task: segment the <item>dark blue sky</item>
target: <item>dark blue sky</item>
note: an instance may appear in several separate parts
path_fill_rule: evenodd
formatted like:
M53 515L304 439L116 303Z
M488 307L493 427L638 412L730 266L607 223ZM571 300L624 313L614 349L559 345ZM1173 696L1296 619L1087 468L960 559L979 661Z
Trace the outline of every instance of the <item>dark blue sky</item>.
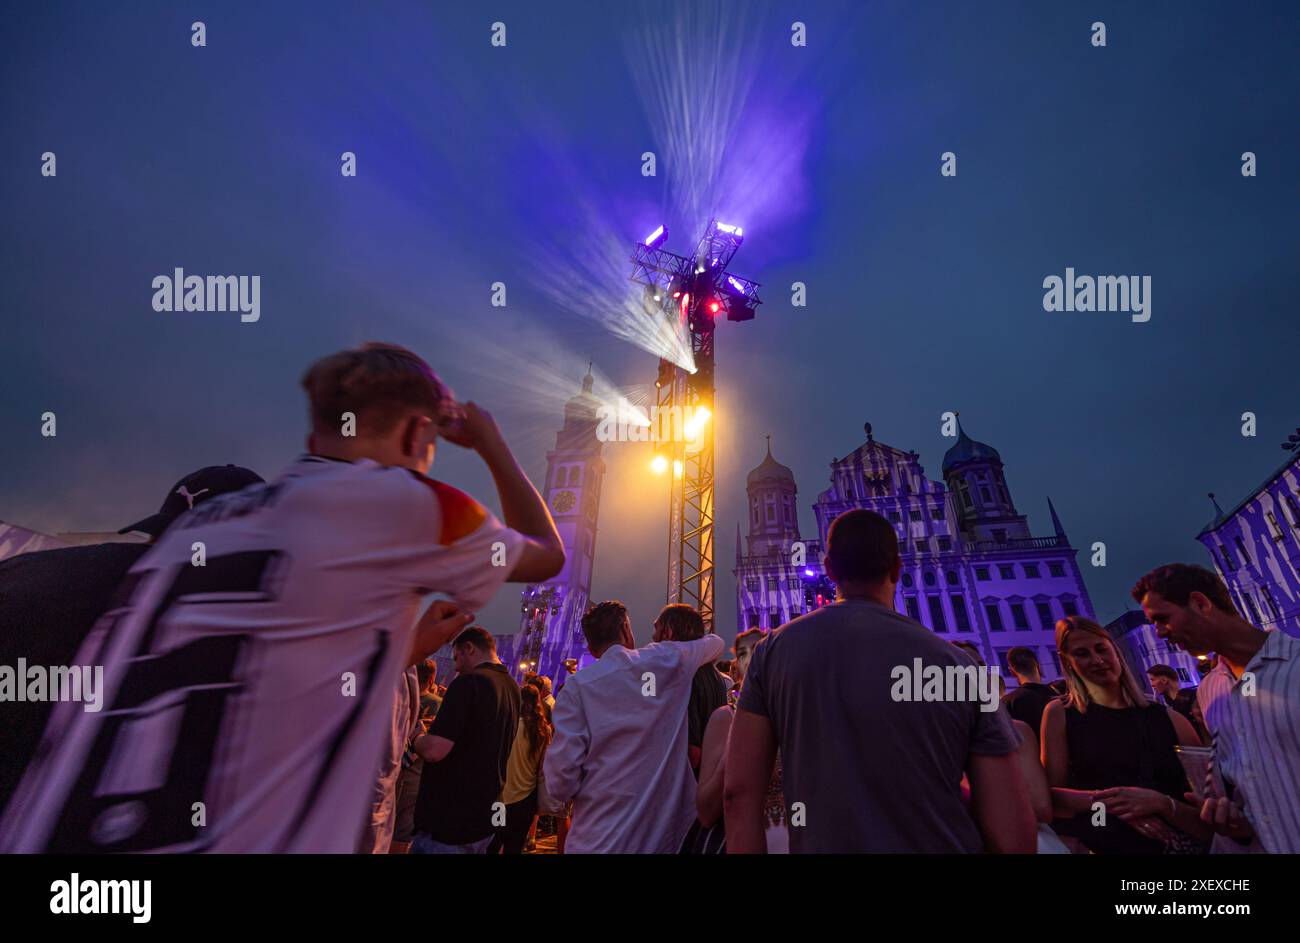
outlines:
M1295 3L799 3L725 6L729 31L698 50L726 65L699 101L744 85L711 207L747 229L734 269L764 283L759 319L719 328L719 564L728 572L746 472L762 458L764 434L799 478L802 525L812 537L811 500L828 482L828 461L860 444L865 420L886 443L919 451L929 474L939 477L941 412L959 409L968 432L1002 452L1013 496L1039 533L1050 531L1045 499L1050 493L1076 546L1106 541L1109 567L1084 573L1102 619L1122 612L1133 578L1159 562L1207 559L1192 537L1211 515L1210 489L1229 507L1284 458L1277 445L1300 421L1295 368L1300 136L1297 114L1299 13ZM169 484L190 468L230 460L272 475L301 448L306 416L296 380L314 357L371 338L420 350L463 396L493 407L531 473L540 474L564 396L575 390L588 357L616 384L648 383L655 358L574 315L586 296L623 290L599 266L583 267L591 248L639 238L663 218L674 228L668 247L687 252L697 233L669 188L672 167L642 178L640 153L669 147L633 76L647 24L671 23L685 4L496 3L488 13L409 4L21 3L6 10L0 113L4 323L0 519L47 531L114 529L153 508ZM643 451L611 446L594 593L629 601L641 637L663 597L664 483L645 474ZM242 325L234 315L154 313L150 280L179 266L194 274L261 274L262 320ZM1042 311L1042 279L1070 266L1081 273L1151 275L1153 317ZM490 498L488 478L470 457L445 453L434 474ZM511 591L482 614L492 631L511 631L518 617ZM718 585L719 631L732 635L734 580L724 571ZM577 301L558 307L541 286L562 276ZM488 285L507 282L510 308L490 307ZM791 21L808 23L809 48L789 46ZM339 153L357 152L358 177L339 176ZM38 435L43 411L58 413L58 438ZM807 283L809 307L791 308L789 284ZM957 152L958 177L939 176L940 153ZM191 48L189 23L207 23L208 47ZM491 21L507 23L508 47L489 46ZM40 177L41 152L57 153L58 177ZM1240 154L1258 154L1259 177L1241 177ZM1091 47L1089 24L1106 22L1108 47ZM1240 436L1242 412L1257 413L1259 437Z

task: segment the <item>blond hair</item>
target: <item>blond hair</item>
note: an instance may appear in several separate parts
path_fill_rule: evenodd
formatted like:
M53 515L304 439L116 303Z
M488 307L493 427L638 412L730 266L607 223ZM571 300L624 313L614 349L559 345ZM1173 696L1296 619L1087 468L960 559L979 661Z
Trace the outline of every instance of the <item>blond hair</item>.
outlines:
M1055 628L1056 647L1069 693L1068 704L1084 714L1092 700L1084 680L1073 667L1072 660L1066 651L1067 638L1073 631L1085 632L1106 640L1113 650L1121 671L1120 684L1121 696L1127 707L1145 707L1150 703L1111 637L1100 624L1077 614L1057 621Z
M321 433L338 432L344 411L355 413L359 434L382 435L389 432L410 410L421 411L436 421L450 396L448 389L424 360L414 353L400 346L370 342L357 349L339 352L316 361L303 376L302 385L309 398L313 431Z

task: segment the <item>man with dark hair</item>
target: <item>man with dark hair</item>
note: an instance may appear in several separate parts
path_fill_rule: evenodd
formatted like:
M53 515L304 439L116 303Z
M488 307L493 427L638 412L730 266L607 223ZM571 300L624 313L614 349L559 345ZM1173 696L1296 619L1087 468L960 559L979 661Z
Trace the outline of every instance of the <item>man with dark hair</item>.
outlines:
M695 817L695 783L687 757L687 708L694 674L723 655L724 643L713 633L688 641L664 639L637 650L625 606L610 600L594 607L582 620L584 636L595 661L573 675L559 693L554 713L555 736L543 762L548 791L557 802L573 802L573 821L566 840L565 853L677 853Z
M1208 742L1207 734L1196 717L1196 688L1180 688L1180 678L1172 666L1164 664L1153 664L1147 668L1148 679L1154 691L1162 698L1166 705L1188 718L1204 741Z
M705 727L714 711L726 703L728 687L719 671L711 663L699 666L693 678L687 711L688 727L688 757L693 774L698 775ZM675 603L664 606L654 624L652 641L690 641L704 637L705 625L700 613L688 604Z
M0 562L0 665L15 665L20 657L30 665L77 665L77 656L99 617L106 612L129 570L178 517L204 502L264 481L256 472L234 465L204 467L183 477L169 488L157 512L119 530L121 534L136 533L149 538L143 542L114 542L61 548L22 554ZM4 809L27 765L36 752L53 705L40 699L5 703L5 720L0 729L0 814Z
M425 764L415 811L415 832L411 848L413 854L484 854L497 828L505 824L493 810L504 785L510 750L519 721L520 690L496 655L494 637L482 626L471 626L459 634L453 642L453 656L458 673L447 689L440 708L426 734L415 739L412 747Z
M727 754L724 799L728 852L755 853L765 850L764 805L778 747L782 755L784 796L806 808L806 817L790 814L790 852L1033 852L1036 840L1034 815L1017 758L1018 741L1006 712L972 698L898 698L897 673L921 665L957 670L975 669L968 656L893 608L901 565L895 532L886 519L865 509L839 515L829 528L825 567L839 594L836 602L775 629L754 651L742 689ZM962 797L962 775L971 783L969 807Z
M1153 570L1138 581L1131 593L1159 635L1194 655L1217 653L1219 664L1202 679L1197 693L1198 705L1212 739L1213 761L1228 794L1207 796L1200 816L1217 831L1213 851L1235 850L1224 839L1245 843L1256 837L1260 849L1273 853L1300 853L1300 642L1280 631L1264 632L1241 617L1232 604L1229 592L1217 575L1200 566L1173 563Z
M351 852L374 793L384 732L404 741L405 719L395 708L395 687L403 670L445 644L506 581L546 581L562 569L566 553L548 509L514 457L491 415L471 403L458 404L427 363L411 351L383 343L324 357L301 381L310 403L309 450L273 481L209 500L185 513L131 570L135 589L120 610L102 661L108 704L103 712L77 714L33 764L0 823L0 850L36 852ZM476 453L493 478L505 525L469 494L428 477L441 439ZM174 718L177 728L199 730L198 737L157 737L159 699L185 714ZM206 826L172 812L200 800L209 811ZM155 690L157 664L178 666L174 685ZM432 593L448 597L433 603L423 620L419 609ZM193 565L196 544L207 549L204 566ZM131 809L131 815L96 816L104 808Z
M1019 682L1019 686L1005 695L1002 700L1012 718L1026 723L1033 731L1036 737L1041 736L1041 725L1043 713L1048 703L1056 697L1056 692L1042 682L1040 665L1032 649L1018 645L1007 652L1007 664Z

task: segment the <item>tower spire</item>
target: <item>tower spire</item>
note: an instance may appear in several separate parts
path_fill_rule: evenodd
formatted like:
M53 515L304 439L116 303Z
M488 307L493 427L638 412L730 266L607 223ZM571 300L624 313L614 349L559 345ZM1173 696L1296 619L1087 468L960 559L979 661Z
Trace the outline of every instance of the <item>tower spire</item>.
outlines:
M1052 520L1056 536L1063 538L1066 536L1063 527L1053 503L1049 495L1047 499Z
M591 393L592 391L594 379L592 373L592 361L589 361L587 372L582 382L582 393Z

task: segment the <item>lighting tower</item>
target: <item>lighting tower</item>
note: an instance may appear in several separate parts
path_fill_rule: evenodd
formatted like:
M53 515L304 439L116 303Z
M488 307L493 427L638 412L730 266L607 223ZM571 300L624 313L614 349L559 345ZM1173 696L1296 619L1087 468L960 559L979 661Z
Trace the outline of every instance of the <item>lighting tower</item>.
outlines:
M631 280L643 285L648 316L671 320L677 333L689 334L693 367L660 358L657 385L659 456L671 473L667 601L684 602L696 607L711 632L714 620L714 433L710 417L716 415L714 336L717 320L722 316L736 322L754 319L758 284L725 271L744 238L742 228L711 220L692 257L683 257L661 248L668 235L663 225L634 248ZM680 427L663 436L665 418ZM677 434L683 425L686 435Z

